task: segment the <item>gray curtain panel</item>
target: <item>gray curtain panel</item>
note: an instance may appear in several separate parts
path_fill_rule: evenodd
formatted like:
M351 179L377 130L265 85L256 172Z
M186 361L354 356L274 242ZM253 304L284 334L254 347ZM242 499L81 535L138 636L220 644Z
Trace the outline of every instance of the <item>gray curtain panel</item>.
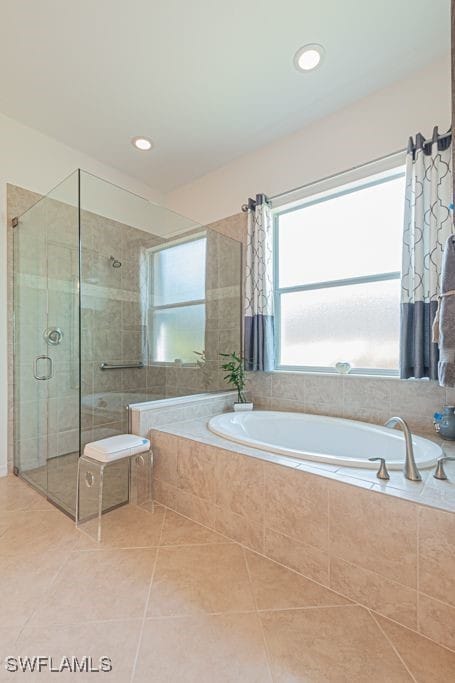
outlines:
M406 186L402 266L401 301L400 378L423 378L438 379L438 368L439 352L437 344L432 342L432 327L437 308L443 251L448 237L453 231L453 223L450 209L452 202L452 169L451 136L439 136L436 127L431 140L426 141L421 134L417 135L415 143L410 139L406 161Z
M274 367L274 304L273 281L273 229L270 205L265 195L256 195L256 200L248 199L248 230L246 260L245 289L244 353L245 361L245 368L250 371L271 371Z

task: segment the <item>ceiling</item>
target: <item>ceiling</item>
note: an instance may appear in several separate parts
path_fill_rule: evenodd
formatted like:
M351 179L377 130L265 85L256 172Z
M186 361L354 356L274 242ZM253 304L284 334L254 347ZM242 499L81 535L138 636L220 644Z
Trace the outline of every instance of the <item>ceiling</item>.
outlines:
M450 43L450 0L279 0L34 0L0 0L0 111L165 192L179 186L343 106L418 69L448 52ZM293 54L302 44L320 42L327 52L323 65L312 73L298 73L293 66ZM155 146L150 153L137 152L129 142L134 135L151 136Z

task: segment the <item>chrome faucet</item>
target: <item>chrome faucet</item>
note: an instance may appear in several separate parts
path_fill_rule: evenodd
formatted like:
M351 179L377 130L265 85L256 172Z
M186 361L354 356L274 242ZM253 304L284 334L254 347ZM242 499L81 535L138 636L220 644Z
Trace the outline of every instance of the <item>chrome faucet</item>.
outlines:
M402 428L405 438L406 452L406 456L404 470L404 474L406 478L412 481L421 481L422 478L415 462L412 441L412 435L408 425L401 417L394 416L385 423L385 427L393 428L399 424Z

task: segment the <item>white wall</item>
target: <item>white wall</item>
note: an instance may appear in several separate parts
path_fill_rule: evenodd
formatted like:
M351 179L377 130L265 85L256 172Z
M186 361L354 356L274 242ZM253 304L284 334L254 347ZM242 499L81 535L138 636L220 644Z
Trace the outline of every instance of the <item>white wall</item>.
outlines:
M259 150L244 156L205 176L166 195L165 200L169 207L204 224L238 213L248 197L260 192L273 195L405 148L409 137L420 131L429 137L435 124L444 132L450 127L451 117L450 57L446 57L407 78L373 94ZM245 116L248 116L248 106L245 102Z
M159 193L142 183L75 150L68 147L41 133L0 114L0 476L6 473L7 449L7 304L6 191L6 182L18 185L39 193L46 193L77 168L81 168L154 201L158 202L162 199Z

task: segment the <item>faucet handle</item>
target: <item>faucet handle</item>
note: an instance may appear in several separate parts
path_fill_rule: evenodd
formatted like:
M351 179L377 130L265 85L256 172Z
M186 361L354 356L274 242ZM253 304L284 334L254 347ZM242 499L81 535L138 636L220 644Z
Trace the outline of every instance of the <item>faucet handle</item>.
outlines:
M380 465L376 475L378 479L385 480L389 480L390 478L387 468L385 459L381 457L373 457L368 459L370 460L368 461L380 461Z
M455 460L455 457L451 456L441 456L437 461L437 466L435 471L433 477L440 480L447 480L447 476L444 469L443 463L447 461L451 461Z

